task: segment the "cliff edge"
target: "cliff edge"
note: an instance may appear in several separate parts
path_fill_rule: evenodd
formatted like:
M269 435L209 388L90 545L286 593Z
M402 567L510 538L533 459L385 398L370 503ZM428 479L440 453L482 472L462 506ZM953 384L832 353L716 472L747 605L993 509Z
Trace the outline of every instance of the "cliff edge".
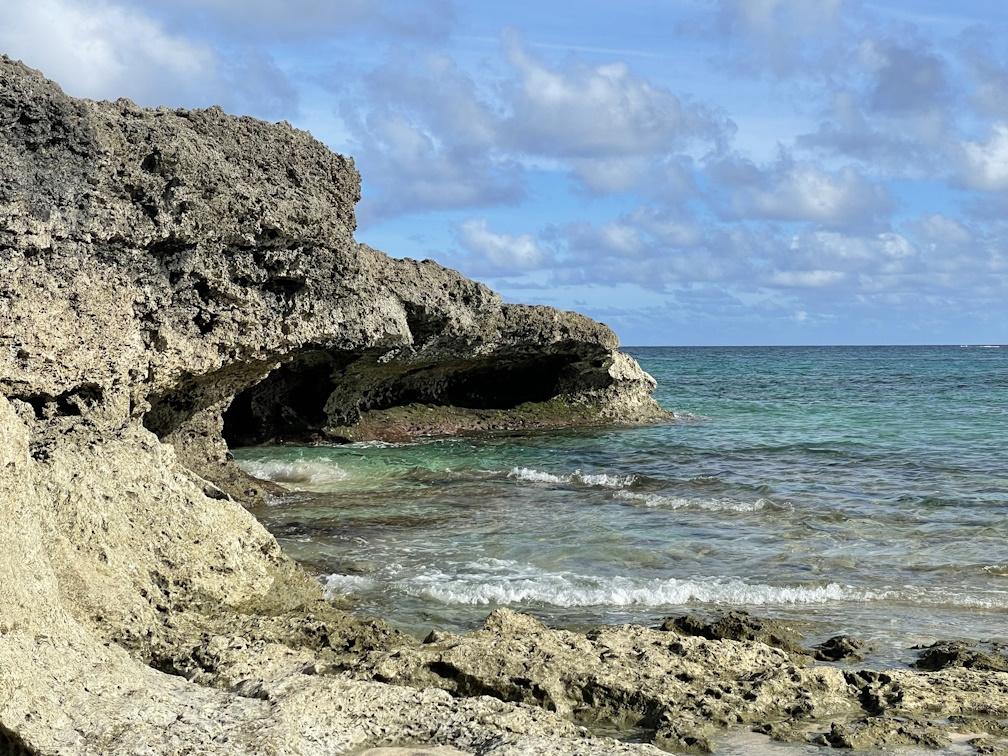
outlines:
M223 468L226 441L234 445L271 441L393 439L491 428L552 428L586 424L650 422L668 417L650 396L655 382L618 349L618 340L608 328L576 313L541 307L503 304L498 294L434 262L393 259L354 240L354 206L360 195L360 178L351 160L331 152L303 131L211 110L143 110L129 101L94 102L70 98L39 73L6 59L0 66L0 291L0 394L31 406L37 419L83 416L110 429L137 421L173 446L188 467L239 496L237 471Z

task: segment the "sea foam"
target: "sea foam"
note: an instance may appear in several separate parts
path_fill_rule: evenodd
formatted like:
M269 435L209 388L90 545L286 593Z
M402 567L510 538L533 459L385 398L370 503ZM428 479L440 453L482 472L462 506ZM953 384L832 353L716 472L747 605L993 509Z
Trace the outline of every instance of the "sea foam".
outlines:
M774 508L778 506L768 499L762 497L755 501L742 501L730 498L697 498L670 496L653 493L643 493L621 490L614 493L613 497L621 500L641 503L648 507L673 510L686 509L693 509L722 512L754 512L769 508Z
M732 605L822 604L830 602L861 602L876 599L875 592L834 583L816 585L778 586L748 583L739 579L722 578L666 579L637 579L619 576L605 578L568 573L540 571L531 566L505 560L483 560L463 566L455 575L436 570L408 579L395 581L394 588L409 595L424 596L446 604L543 604L566 608L592 606L634 606L653 607L703 603Z
M571 474L556 474L525 467L513 467L508 474L508 477L525 482L555 484L578 484L592 487L615 488L622 488L633 485L639 478L635 475L619 475L603 473L584 473L578 470Z
M261 460L251 459L238 461L239 467L245 472L254 477L274 482L294 491L304 491L323 492L332 490L349 477L349 473L338 466L336 462L327 457L319 457L311 459L281 460Z

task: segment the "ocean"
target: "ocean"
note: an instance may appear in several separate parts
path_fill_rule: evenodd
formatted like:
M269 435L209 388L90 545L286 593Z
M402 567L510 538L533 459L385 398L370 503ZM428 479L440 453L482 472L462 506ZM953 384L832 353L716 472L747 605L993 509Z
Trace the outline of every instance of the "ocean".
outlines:
M912 646L953 638L1008 641L1008 348L952 346L863 346L851 347L626 348L659 381L655 397L679 419L654 427L490 435L393 444L239 448L233 453L246 472L281 483L289 491L255 512L287 551L318 576L329 591L350 595L356 611L377 615L415 634L476 628L499 605L528 612L556 627L583 628L598 624L655 624L665 617L689 613L709 619L732 608L791 622L813 643L844 632L872 644L871 665L903 665L917 658Z

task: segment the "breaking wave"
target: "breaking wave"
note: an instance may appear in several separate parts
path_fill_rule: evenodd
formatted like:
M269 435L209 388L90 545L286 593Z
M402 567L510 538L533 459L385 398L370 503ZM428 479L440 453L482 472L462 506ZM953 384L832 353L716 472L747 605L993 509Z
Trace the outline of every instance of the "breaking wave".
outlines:
M349 473L339 467L335 461L327 457L318 457L311 459L283 460L258 460L254 459L238 460L239 467L248 474L257 478L277 483L293 491L304 491L323 492L332 490L349 478Z
M768 499L762 497L755 501L742 501L730 498L697 498L670 496L653 493L639 493L631 491L621 490L613 494L614 498L622 500L641 503L648 507L673 510L684 509L695 509L720 512L755 512L765 509L777 509L781 506Z
M623 488L634 484L640 479L635 475L618 475L602 473L592 474L582 472L578 470L571 474L555 474L526 467L513 467L508 474L508 477L524 482L558 484L577 484L594 487L613 488Z
M583 607L652 607L708 604L728 606L817 605L833 603L908 602L936 605L998 609L1008 608L1008 597L1002 594L989 596L951 595L943 591L912 587L900 589L866 589L833 582L790 585L751 584L739 578L637 579L619 576L603 577L544 571L508 560L485 559L460 566L460 572L452 575L436 569L414 577L393 581L393 588L408 595L430 598L444 604L471 605L507 605L512 604L547 605L564 608Z

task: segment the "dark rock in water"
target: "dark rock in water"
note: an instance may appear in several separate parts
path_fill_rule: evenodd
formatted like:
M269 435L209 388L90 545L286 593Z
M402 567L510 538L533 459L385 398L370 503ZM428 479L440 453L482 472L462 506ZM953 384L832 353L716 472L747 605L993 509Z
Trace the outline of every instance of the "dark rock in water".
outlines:
M939 749L948 745L948 739L941 729L925 719L905 717L895 721L891 718L879 717L870 717L862 721L848 724L833 723L829 731L812 740L818 744L853 750L859 750L908 746L920 746L932 749Z
M840 635L833 637L814 647L814 659L822 661L864 661L866 651L871 649L863 640L847 635Z
M986 651L976 643L964 641L940 641L923 649L918 659L912 666L918 669L934 671L958 667L978 670L1008 672L1008 654L1003 646L996 644L989 644Z
M744 611L730 611L709 624L692 615L683 615L678 617L665 619L660 626L660 630L688 636L697 636L713 640L757 641L792 653L809 654L801 646L802 635L786 624L772 620L755 617Z

